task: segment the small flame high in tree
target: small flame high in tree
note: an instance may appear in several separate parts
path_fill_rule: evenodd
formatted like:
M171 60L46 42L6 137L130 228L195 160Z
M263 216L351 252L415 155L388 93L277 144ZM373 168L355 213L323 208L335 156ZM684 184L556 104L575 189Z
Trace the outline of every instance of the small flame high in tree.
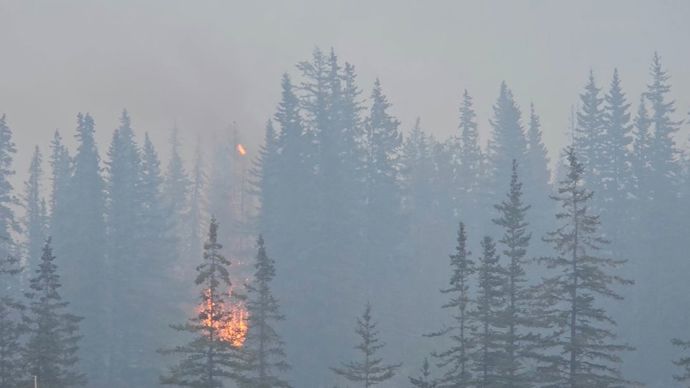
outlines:
M212 218L207 241L204 246L203 262L197 267L196 285L201 286L200 297L200 308L197 315L191 318L184 325L171 325L173 329L195 335L191 341L184 345L159 351L163 354L179 355L181 359L178 363L170 368L168 374L161 377L161 384L198 388L222 388L226 380L230 379L240 383L245 381L243 374L243 360L241 347L227 337L227 328L233 319L232 299L230 291L231 283L228 268L232 263L220 253L222 246L217 240L218 226L216 219Z
M357 326L355 330L356 334L361 337L361 342L354 348L362 352L362 359L358 361L353 361L343 364L343 368L331 368L333 372L352 382L358 383L362 383L364 388L369 388L384 382L392 378L395 374L395 371L403 364L383 364L383 358L377 357L376 353L386 345L380 341L378 337L379 332L376 329L376 323L372 321L371 310L371 305L367 303L363 315L357 319Z

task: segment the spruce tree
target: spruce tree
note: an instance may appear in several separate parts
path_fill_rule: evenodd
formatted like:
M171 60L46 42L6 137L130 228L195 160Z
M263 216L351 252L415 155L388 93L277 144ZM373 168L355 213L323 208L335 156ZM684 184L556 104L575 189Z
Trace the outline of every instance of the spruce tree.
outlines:
M503 230L503 234L499 241L503 256L509 260L506 269L507 282L505 291L506 303L503 319L506 330L505 336L506 368L505 375L506 387L531 387L531 378L528 374L529 362L531 358L531 344L533 337L531 331L537 324L530 305L531 301L531 293L527 283L525 268L528 260L528 250L532 234L528 231L527 212L531 206L523 203L522 183L518 179L518 166L517 161L513 160L512 171L509 190L505 199L495 207L500 216L492 221Z
M254 275L253 282L247 285L247 301L246 305L249 317L248 322L249 327L243 349L248 355L249 362L247 366L248 381L247 386L253 388L273 388L283 387L287 388L291 386L281 374L289 368L286 358L283 341L277 331L276 324L284 319L284 315L280 314L278 301L273 295L271 288L271 283L275 275L274 261L267 255L263 237L259 236L257 243L258 249L255 266L256 271Z
M484 167L484 156L480 147L478 130L472 98L465 89L460 110L459 136L455 159L456 168L454 176L454 184L457 191L455 195L456 211L459 216L466 220L473 220L479 217L479 204L483 202L480 192L482 185L482 174Z
M11 180L15 173L13 166L14 153L16 155L16 148L12 138L12 132L7 123L4 113L0 118L0 257L12 256L17 257L17 253L15 243L13 239L13 234L20 231L20 227L15 217L13 208L20 203L15 196L13 187Z
M25 191L23 204L25 211L23 222L23 230L26 236L25 253L27 259L25 265L30 268L36 267L41 256L42 246L47 236L47 217L45 213L45 205L41 196L42 191L42 155L38 147L35 147L29 170L29 177L25 183Z
M443 386L458 388L472 386L471 358L475 344L473 340L477 329L472 313L469 282L476 269L474 263L470 258L471 253L467 246L467 239L465 226L461 221L457 235L457 244L455 253L450 256L451 275L448 288L442 290L441 292L449 295L449 301L442 306L450 312L453 319L452 325L440 332L431 334L432 338L436 336L444 338L448 348L433 354L434 358L438 359L439 367L445 368L444 374L439 379L439 383Z
M373 270L377 271L375 262L387 261L391 252L390 247L395 245L399 238L399 231L396 226L399 222L401 194L399 184L399 160L402 138L399 129L399 121L388 113L391 106L382 89L381 82L377 78L371 96L372 103L366 125L366 159L364 168L366 195L365 248L365 255L366 261L374 265Z
M34 276L30 281L30 291L25 294L29 302L27 323L29 332L24 361L25 365L31 376L35 376L37 382L41 387L62 388L81 386L86 385L86 376L78 370L79 358L77 354L79 347L79 323L83 318L69 313L69 303L63 300L59 290L61 286L60 279L49 237L43 247L41 257Z
M23 321L25 306L16 297L16 291L10 288L10 284L16 284L16 278L22 271L19 260L12 256L0 256L0 388L15 388L21 385L25 376L24 360L22 356L24 351L22 338L27 330Z
M547 150L543 142L540 118L535 111L534 104L530 104L530 110L529 123L527 133L527 141L528 147L524 163L521 164L523 172L522 177L524 184L524 199L526 203L539 205L532 208L531 212L527 216L527 220L530 224L534 233L541 236L551 229L552 224L550 220L553 213L553 209L549 202L549 198L552 188L550 182L551 173L549 167L549 160ZM535 252L541 252L542 249L540 241L532 242Z
M65 240L67 236L63 237L64 233L63 226L67 224L67 219L69 216L69 204L68 200L69 192L69 186L73 168L72 163L72 159L67 148L63 143L62 137L56 130L50 145L50 154L49 163L51 167L51 184L50 207L49 234L57 241Z
M650 71L652 79L651 83L647 85L647 91L645 95L650 104L651 112L650 121L653 134L652 146L650 150L650 165L653 173L650 185L653 200L658 204L670 205L677 194L680 175L680 166L679 162L680 152L675 145L674 136L678 131L681 121L676 121L671 117L675 112L675 101L668 98L671 88L669 81L670 77L662 65L660 57L655 51Z
M431 374L430 366L429 362L427 358L425 358L420 371L420 375L417 377L409 377L410 382L414 387L419 388L434 388L438 387L438 383L434 380Z
M183 345L161 350L161 354L176 355L179 359L160 380L161 384L197 388L223 388L225 380L245 381L242 372L243 360L241 352L227 337L224 332L232 315L232 298L230 292L231 284L229 271L230 261L221 254L222 245L218 241L218 224L213 217L209 227L208 241L204 244L204 252L202 262L198 265L195 283L199 288L199 299L200 307L197 315L191 318L184 324L170 326L175 330L192 336L191 340Z
M110 269L106 261L106 241L104 181L101 175L100 159L94 136L95 126L93 118L88 114L78 114L76 137L78 147L74 159L73 173L68 185L64 208L64 218L60 227L60 241L56 240L55 249L56 256L70 258L64 262L64 295L73 305L76 314L84 316L88 315L94 318L83 321L81 329L84 339L80 348L80 357L84 362L84 370L88 370L90 383L96 386L114 386L109 379L115 376L108 366L113 354L112 304L108 302L112 283L108 275ZM91 315L93 311L101 311L98 315Z
M189 242L184 223L189 211L189 190L191 183L187 174L180 152L179 130L177 126L174 126L171 132L169 141L170 147L170 155L168 164L162 189L163 193L163 199L170 212L172 217L170 221L177 248L174 253L178 257L190 251L187 245Z
M499 97L493 107L493 117L490 122L493 129L488 147L489 175L489 187L493 203L498 203L504 182L510 179L510 168L513 158L523 163L527 150L527 143L521 121L521 113L514 99L512 92L507 86L505 82L501 84Z
M605 299L621 300L622 298L613 287L632 284L612 271L626 261L597 255L608 242L600 236L600 218L592 213L590 203L594 193L584 186L584 166L577 160L573 147L566 149L568 168L567 175L559 184L558 193L552 197L561 207L556 216L559 223L557 230L549 233L545 240L553 245L555 255L541 260L551 272L540 287L543 292L541 299L546 308L541 312L554 332L548 341L542 343L547 348L542 351L544 357L539 373L547 387L569 387L624 386L628 384L619 371L620 353L631 349L629 345L615 343L615 322L602 305Z
M606 134L604 124L604 111L602 106L604 99L600 96L601 90L596 84L593 71L590 71L587 85L585 86L584 90L580 95L581 107L577 114L577 118L574 136L574 146L580 160L585 169L586 179L589 183L592 189L598 192L603 189L602 178L602 169L609 163L606 159L604 147L606 142ZM600 203L598 207L601 208Z
M259 229L263 234L272 238L278 234L278 228L275 217L279 212L280 202L281 198L279 173L280 169L279 161L278 136L271 120L268 120L265 127L264 136L264 143L259 150L259 154L252 171L256 192L260 205L260 210L258 222Z
M331 368L333 372L351 382L359 384L365 388L369 388L389 380L394 377L396 371L402 364L384 364L383 359L377 356L378 351L386 345L378 338L379 333L376 329L377 324L372 320L371 311L371 305L367 304L361 318L358 318L355 333L361 338L361 342L355 347L361 354L361 359L354 361L343 363L341 368Z
M204 162L200 140L197 140L194 161L194 165L192 171L192 181L189 202L190 200L189 214L187 219L188 225L189 246L187 254L185 257L197 255L202 251L202 219L204 219L204 212L207 206L205 199L204 193L207 181L207 177L204 168Z
M506 353L505 342L506 337L503 316L506 306L505 290L506 284L505 278L506 270L500 264L495 243L491 237L485 236L481 242L482 254L479 259L477 270L478 280L478 290L475 309L473 312L474 318L477 323L477 329L474 339L475 345L472 356L475 375L473 380L476 387L486 388L502 386L508 367L508 362Z
M643 95L640 99L636 116L634 120L635 136L633 147L632 166L633 173L635 180L635 198L641 206L637 206L638 213L644 207L652 197L651 188L652 181L651 152L653 137L651 130L651 120L647 108L647 104Z

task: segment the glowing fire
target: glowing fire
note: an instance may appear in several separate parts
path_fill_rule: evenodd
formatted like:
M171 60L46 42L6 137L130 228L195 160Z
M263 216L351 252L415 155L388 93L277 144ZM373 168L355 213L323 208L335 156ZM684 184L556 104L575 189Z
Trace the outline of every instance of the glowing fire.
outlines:
M202 318L201 323L206 327L215 329L216 333L222 341L230 343L233 347L241 347L244 343L248 329L248 313L245 307L242 303L231 304L229 308L222 304L212 301L209 289L205 293L205 302L198 309L199 316ZM220 313L214 315L224 317L220 320L213 317L213 312L220 310Z
M238 143L236 146L236 149L238 153L242 156L246 155L247 152L245 148L242 144Z

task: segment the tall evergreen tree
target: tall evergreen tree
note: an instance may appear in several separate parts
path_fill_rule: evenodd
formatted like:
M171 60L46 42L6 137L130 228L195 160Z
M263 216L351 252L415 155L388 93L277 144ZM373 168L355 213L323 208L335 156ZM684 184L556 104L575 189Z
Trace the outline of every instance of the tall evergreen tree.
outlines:
M79 347L79 322L83 319L69 312L69 303L63 300L59 291L61 285L57 267L50 243L48 238L45 243L35 276L30 281L30 291L25 294L29 301L28 312L28 318L29 338L26 346L25 365L31 376L35 376L36 381L43 387L62 388L81 386L86 385L86 377L78 368L79 358L77 354Z
M256 192L260 205L260 211L258 223L258 227L261 233L271 238L278 233L278 228L276 224L276 217L279 213L281 194L279 185L280 181L279 173L280 169L279 160L278 136L271 120L268 120L264 132L264 143L260 149L258 157L252 170Z
M374 260L388 260L387 255L391 254L390 247L396 244L400 231L395 228L399 225L400 205L401 197L399 183L399 160L402 138L399 129L399 121L388 113L391 104L383 93L380 81L376 79L371 97L372 103L369 116L366 123L366 146L367 152L365 164L366 210L367 219L365 223L366 248L365 257L370 263Z
M463 94L463 100L460 109L460 117L458 145L456 150L457 154L455 158L456 170L454 182L457 191L455 195L456 211L459 216L467 220L475 220L478 216L479 204L482 203L480 192L482 184L482 173L484 166L484 156L480 147L478 130L472 98L466 89Z
M451 312L453 319L453 324L441 332L432 334L444 338L449 345L447 349L432 355L439 360L439 366L445 369L443 376L438 379L441 386L459 388L472 386L471 358L475 344L473 340L474 334L477 329L472 313L469 282L476 269L474 264L470 257L471 253L467 246L467 238L464 224L460 222L457 237L457 244L455 253L449 257L452 273L448 288L442 290L442 293L450 295L449 301L442 306Z
M476 344L473 353L473 362L475 375L474 380L476 387L486 388L502 386L508 368L505 350L505 329L502 315L505 310L506 304L504 291L505 287L505 269L501 266L494 241L486 235L481 242L482 252L477 269L478 279L478 289L476 307L473 313L478 327L474 340Z
M14 153L16 155L16 148L12 138L12 132L7 123L4 113L0 118L0 257L14 256L17 257L17 252L14 240L14 233L19 232L20 227L15 217L14 211L14 207L19 204L19 200L15 197L11 180L15 173L13 166Z
M609 163L606 159L604 146L606 142L606 134L604 124L604 111L602 106L604 99L600 96L601 90L596 84L593 71L590 71L587 85L585 86L584 90L580 95L581 107L577 114L576 125L574 129L574 139L573 144L580 160L585 169L585 178L593 191L599 192L603 190L602 177L602 169Z
M174 253L178 256L189 251L188 245L189 241L185 229L184 221L189 211L189 190L191 183L187 174L180 152L179 129L175 125L171 131L169 143L171 148L169 161L167 166L163 188L163 199L172 216L171 221L177 248Z
M652 197L656 204L664 205L672 204L678 191L678 186L680 175L679 153L674 140L674 135L678 132L681 121L676 121L671 117L675 112L675 101L668 98L671 88L669 81L670 77L662 65L659 55L655 52L651 67L651 82L647 87L646 97L650 104L651 112L650 121L653 134L652 146L650 150L650 165L653 172L651 185Z
M263 237L259 236L257 243L258 251L256 258L254 279L252 283L247 285L247 308L249 316L248 323L249 329L243 346L245 352L249 353L249 362L247 366L248 378L248 387L259 388L290 387L290 384L280 374L289 368L283 342L275 327L276 323L283 320L285 316L280 313L278 301L273 295L270 284L275 276L275 269L273 260L267 255Z
M434 380L431 374L430 365L427 358L425 358L421 369L419 377L409 377L410 382L414 387L419 388L434 388L438 387L438 383Z
M47 217L45 213L45 205L41 197L42 163L42 155L38 147L35 147L29 170L29 177L25 184L25 192L23 204L25 211L23 222L23 229L26 237L25 248L26 261L25 266L32 268L36 266L40 258L43 244L47 236Z
M363 315L357 319L357 326L355 330L356 334L361 338L361 342L354 348L361 352L362 357L360 360L344 363L342 368L332 368L333 372L354 383L362 384L361 387L368 388L377 385L393 378L397 369L402 365L400 364L384 364L383 359L377 356L378 351L383 348L385 344L378 338L379 333L376 329L377 324L372 320L371 311L371 305L367 304Z
M120 125L114 132L108 152L106 189L107 197L106 209L107 231L107 253L109 262L108 277L112 288L108 290L110 294L108 303L112 309L112 333L115 339L112 344L113 354L110 363L112 369L110 384L117 385L122 384L129 379L135 379L132 366L140 364L134 349L141 343L135 339L141 328L138 324L140 316L132 311L137 304L134 296L141 287L141 280L137 266L143 257L141 250L141 202L142 198L140 173L141 165L140 151L135 139L129 114L124 110L120 117ZM119 279L128 279L128 287L118 287Z
M19 260L13 256L0 256L0 381L0 388L15 388L21 385L25 376L24 361L22 357L24 350L22 337L25 333L26 329L23 319L25 307L16 297L16 291L9 286L16 283L15 279L22 271Z
M62 137L56 130L50 145L50 157L49 161L51 168L51 184L49 233L56 241L60 241L64 240L62 226L67 224L66 218L69 216L68 200L70 180L72 175L72 159L67 148L63 143Z
M523 203L522 183L518 179L518 166L517 161L513 160L512 172L509 190L505 199L495 207L500 216L492 221L503 230L503 234L499 242L503 248L502 255L509 260L506 270L507 283L505 291L506 303L504 316L506 331L505 335L506 369L504 378L506 387L531 387L531 377L528 373L529 362L532 358L532 344L533 338L532 329L538 325L530 305L532 296L528 286L525 268L528 258L528 249L530 244L531 234L528 230L527 213L531 206Z
M64 297L72 302L76 315L92 317L84 321L81 327L84 340L80 349L80 357L84 362L84 370L89 370L89 381L95 386L115 386L108 381L112 371L109 367L113 355L112 350L113 336L111 305L108 300L111 283L106 275L110 269L106 262L106 241L104 183L101 175L100 160L94 136L94 119L88 114L79 114L76 137L78 146L74 161L74 169L69 184L64 206L65 212L64 224L60 225L62 240L54 246L56 256L68 258L64 264ZM99 315L92 315L94 311L101 311Z
M188 257L198 255L202 250L202 219L204 219L206 205L206 199L204 195L207 179L204 167L204 161L200 141L197 141L194 164L192 171L192 181L189 199L190 203L188 221L189 250L184 257Z
M196 285L200 287L199 303L200 307L197 315L191 318L184 324L171 326L177 331L187 333L194 337L186 344L162 350L163 354L177 355L179 359L160 380L162 384L198 388L223 388L225 380L245 381L242 375L242 356L239 349L228 339L224 332L232 315L230 288L231 284L229 271L230 261L221 254L222 245L218 241L218 223L212 218L209 229L208 239L205 244L202 262L197 268Z
M599 233L600 222L599 217L591 213L592 192L584 186L584 166L576 159L574 148L570 147L566 151L568 169L566 177L559 184L558 194L553 197L561 207L557 217L560 225L544 239L554 246L555 256L541 259L554 274L546 278L540 288L544 291L543 300L547 307L543 313L555 331L550 341L545 342L553 349L545 352L545 362L540 369L540 374L546 381L547 387L565 387L624 386L629 384L619 372L620 352L632 349L627 345L615 343L615 322L608 314L602 303L606 298L617 300L623 299L613 287L633 283L611 272L626 261L596 256L607 242Z
M501 84L499 97L493 107L493 118L490 122L493 129L488 148L489 172L490 179L489 188L493 203L499 202L503 186L510 178L510 167L513 159L523 163L527 150L527 143L521 121L521 113L514 99L512 92L507 86L505 82Z
M552 189L550 182L551 178L551 172L549 168L549 160L547 150L542 139L542 132L540 119L536 112L533 104L530 104L530 112L529 123L527 133L527 142L528 146L525 160L523 164L524 197L526 203L533 204L539 204L539 206L535 206L527 217L527 221L530 223L533 230L537 235L542 235L551 229L552 224L550 220L553 213L553 209L549 204L548 200ZM536 251L541 253L542 248L539 241L531 242Z
M635 197L640 204L644 204L641 208L651 199L652 195L650 191L652 182L652 173L650 160L653 136L651 129L651 119L650 119L645 98L641 96L637 114L634 120L635 132L635 138L633 146L632 168L635 179Z

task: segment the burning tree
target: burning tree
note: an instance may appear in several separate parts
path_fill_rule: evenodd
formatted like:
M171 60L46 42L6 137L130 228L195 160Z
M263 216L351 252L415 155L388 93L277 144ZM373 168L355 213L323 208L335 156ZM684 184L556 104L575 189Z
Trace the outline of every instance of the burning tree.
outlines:
M200 306L197 310L197 315L189 319L187 323L180 325L171 325L173 329L194 335L193 339L185 345L159 351L164 354L181 355L181 360L169 369L169 373L161 377L161 384L200 388L216 388L223 387L223 380L230 379L240 382L244 381L242 370L243 366L242 347L246 330L246 318L237 297L230 291L232 286L228 269L230 261L221 254L222 245L217 242L218 223L212 217L208 239L204 246L203 262L197 267L196 285L201 286L200 299Z

